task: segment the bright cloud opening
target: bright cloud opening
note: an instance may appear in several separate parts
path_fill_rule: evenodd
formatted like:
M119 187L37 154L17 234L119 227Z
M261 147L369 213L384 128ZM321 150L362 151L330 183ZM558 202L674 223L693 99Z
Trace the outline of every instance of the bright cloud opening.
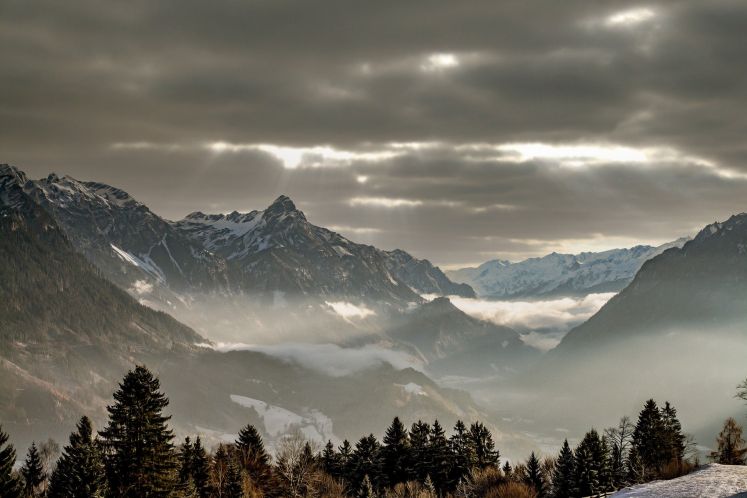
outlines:
M606 19L605 24L609 26L634 26L651 20L656 16L656 12L649 8L641 7L615 13Z
M450 69L459 66L460 62L457 56L451 53L436 53L428 55L421 65L421 69L425 71L436 71Z
M395 151L385 149L376 151L354 151L338 149L328 146L298 147L282 146L271 144L237 144L221 141L208 143L205 148L216 154L245 152L246 151L259 151L269 154L282 163L286 169L295 169L301 167L315 167L347 165L357 161L366 162L376 162L392 158L401 154Z
M419 200L414 200L397 198L375 197L354 197L349 200L349 204L352 206L368 206L389 208L406 207L414 207L422 205L424 203Z

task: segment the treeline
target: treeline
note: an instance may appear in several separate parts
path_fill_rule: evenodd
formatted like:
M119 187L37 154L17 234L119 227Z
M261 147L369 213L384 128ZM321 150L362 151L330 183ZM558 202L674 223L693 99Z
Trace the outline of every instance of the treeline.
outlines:
M598 496L630 484L683 475L697 465L692 442L684 435L675 408L666 402L661 409L653 399L646 402L635 424L625 416L616 427L600 432L591 429L573 450L566 439L557 457L538 458L533 452L528 461L514 465L501 462L490 431L479 421L468 426L458 421L449 437L437 420L431 424L419 421L408 428L396 417L380 442L373 434L361 438L354 445L347 441L336 447L330 442L320 449L298 433L284 438L276 446L274 460L269 454L258 431L251 424L241 429L234 443L219 445L210 453L199 437L176 446L163 409L169 404L156 376L140 365L126 375L114 395L107 424L97 435L89 419L83 416L52 470L33 443L19 472L12 470L17 455L0 429L0 494L1 498L185 497L206 498L273 497L321 497L506 498L526 498ZM720 436L713 459L723 463L744 463L747 451L739 426L730 418Z

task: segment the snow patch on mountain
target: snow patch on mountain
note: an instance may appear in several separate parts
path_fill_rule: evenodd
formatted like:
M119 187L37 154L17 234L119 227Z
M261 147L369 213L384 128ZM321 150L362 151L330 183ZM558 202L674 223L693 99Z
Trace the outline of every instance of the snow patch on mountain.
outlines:
M479 296L500 299L509 299L558 295L580 295L621 290L631 281L644 262L673 247L681 247L689 239L683 238L657 247L641 245L626 249L615 249L602 252L586 252L578 254L564 254L552 253L543 257L527 259L516 263L503 260L494 260L484 263L478 267L455 270L446 273L452 280L469 284L473 287Z
M336 302L325 301L325 304L331 308L338 315L348 320L352 318L364 319L365 318L376 314L374 311L363 305L356 305L349 302L340 301Z
M319 410L313 409L304 409L304 415L296 413L285 408L267 403L261 400L239 395L231 394L230 400L243 407L253 409L262 420L265 432L275 440L298 429L307 439L323 444L330 439L338 440L333 431L333 424L331 419Z

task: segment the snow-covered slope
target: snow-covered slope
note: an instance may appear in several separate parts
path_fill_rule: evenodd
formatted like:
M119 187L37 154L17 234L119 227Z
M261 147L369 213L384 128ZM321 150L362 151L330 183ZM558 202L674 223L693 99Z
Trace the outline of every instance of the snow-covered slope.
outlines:
M688 475L679 478L666 481L657 481L624 489L612 495L615 498L711 498L740 497L747 496L747 466L738 466L714 464L710 464Z
M586 252L578 254L562 254L554 253L538 258L532 258L516 263L503 260L494 260L484 263L476 268L468 268L447 272L448 276L456 282L468 283L482 297L503 299L536 297L554 295L584 295L592 293L619 291L631 281L644 262L672 247L680 247L688 240L683 238L657 247L641 245L625 249L615 249L602 252Z

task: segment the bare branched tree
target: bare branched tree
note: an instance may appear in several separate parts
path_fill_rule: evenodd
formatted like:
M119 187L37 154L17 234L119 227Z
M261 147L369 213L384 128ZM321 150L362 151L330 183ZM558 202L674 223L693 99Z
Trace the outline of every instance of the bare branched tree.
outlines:
M317 467L314 455L319 451L318 443L307 441L298 429L292 433L282 438L278 444L276 453L277 463L276 469L288 496L294 498L303 496Z

